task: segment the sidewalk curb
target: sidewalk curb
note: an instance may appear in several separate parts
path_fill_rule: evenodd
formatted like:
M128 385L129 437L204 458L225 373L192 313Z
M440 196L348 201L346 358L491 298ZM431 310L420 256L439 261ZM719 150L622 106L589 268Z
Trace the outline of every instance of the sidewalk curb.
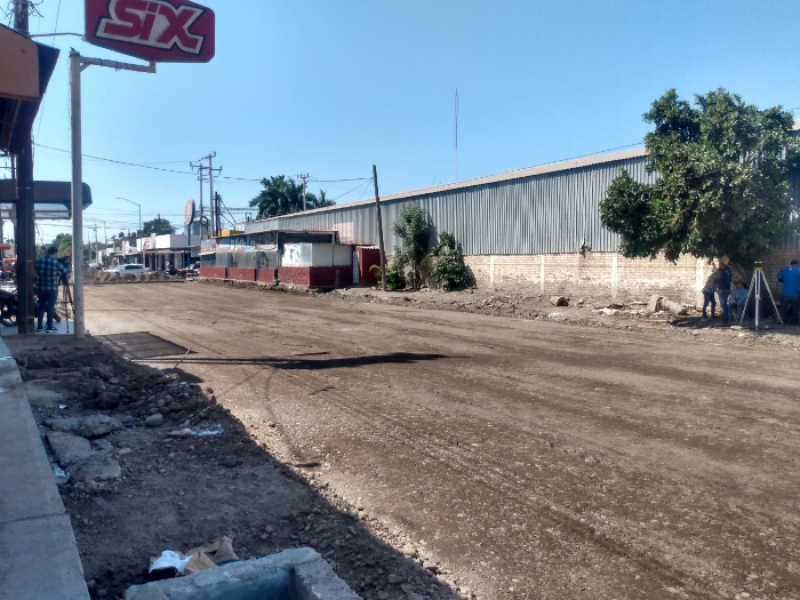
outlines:
M0 338L0 566L0 600L90 600L72 527L62 501L33 416L19 370L4 341Z

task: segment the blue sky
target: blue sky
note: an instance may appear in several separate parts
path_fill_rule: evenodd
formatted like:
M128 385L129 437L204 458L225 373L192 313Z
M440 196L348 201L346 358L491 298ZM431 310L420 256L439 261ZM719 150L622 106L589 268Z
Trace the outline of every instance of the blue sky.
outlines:
M640 117L652 101L674 86L683 97L724 86L763 108L779 104L787 108L800 107L800 49L793 26L800 20L800 3L795 0L747 1L728 0L656 1L364 0L205 0L217 14L217 56L205 65L160 65L156 76L91 67L83 75L84 154L187 172L190 162L215 150L224 175L257 180L272 175L308 173L322 181L370 177L373 162L378 168L381 192L387 194L454 181L454 95L457 87L460 100L458 179L469 179L641 143L647 128ZM145 221L160 214L179 224L186 199L199 197L198 183L192 176L84 160L84 180L93 188L94 206L85 212L86 225L105 224L109 235L138 225L137 209L117 196L141 203ZM63 49L34 132L36 144L69 150L68 53L71 46L88 56L127 60L121 55L88 45L76 37L39 38ZM83 32L83 2L75 0L46 1L40 7L43 17L32 19L32 33L46 33L59 32ZM34 163L38 179L70 179L69 155L37 145ZM372 196L368 182L314 182L309 188L345 202ZM228 207L243 208L259 192L260 184L221 179L216 186ZM39 227L44 241L69 228L42 222Z

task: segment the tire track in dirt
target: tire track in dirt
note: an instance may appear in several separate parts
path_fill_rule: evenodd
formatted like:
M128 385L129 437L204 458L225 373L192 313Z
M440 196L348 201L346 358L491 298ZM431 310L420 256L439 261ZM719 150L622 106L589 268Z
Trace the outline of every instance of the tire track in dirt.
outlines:
M389 408L369 397L357 405L347 400L352 396L366 396L365 389L355 384L343 389L324 392L325 402L334 402L355 419L360 427L371 428L373 435L391 443L392 448L405 448L408 453L418 453L445 466L450 480L465 480L481 488L488 494L501 495L505 500L525 509L523 520L547 519L558 527L568 529L577 521L579 525L571 535L576 538L586 537L587 525L580 523L579 513L569 511L557 518L547 513L547 498L559 497L552 487L537 497L535 507L527 508L531 496L521 495L518 488L535 487L536 479L508 469L504 462L483 454L476 461L474 453L453 446L459 438L481 436L481 425L476 415L470 415L475 420L469 423L463 415L458 422L459 431L449 438L444 438L440 429L425 430L420 428L420 422L406 416L393 417L389 414L376 414L376 409ZM691 574L667 563L649 562L648 545L641 550L628 542L624 542L615 550L608 550L630 561L639 561L644 572L660 582L649 581L647 587L650 598L664 594L664 586L680 585L690 587L695 597L718 597L711 587L701 581L692 581ZM550 394L559 394L547 409L582 417L582 411L564 409L570 398L574 397L579 387L564 386L548 388L537 404L537 409L541 409L540 403ZM302 377L314 383L304 386L299 376L281 371L280 377L298 387L307 398L314 398L314 391L326 387L329 382L312 371L302 370ZM492 387L506 395L526 383L520 378L508 377L503 386L498 386L497 378L503 377L499 375L488 377L482 392L488 394ZM562 556L578 555L581 551L581 542L571 544L550 535L542 538L554 548L559 548ZM566 471L569 475L561 474L565 479L554 482L553 486L561 485L568 489L579 489L586 473ZM440 375L437 365L422 363L416 367L417 379L429 381ZM406 345L418 345L419 327L407 327L402 323L393 328L397 335L414 336ZM413 395L405 399L407 412L432 411L430 404L416 399ZM459 332L444 336L442 331L436 331L439 345L461 344L466 334ZM531 432L522 430L518 432L507 429L503 432L508 438L507 446L512 446ZM536 568L543 573L551 573L549 584L557 586L556 580L563 572L546 565L541 565ZM231 350L246 355L249 343L234 339L226 341ZM561 437L572 442L573 447L581 443L576 432L562 432ZM430 421L442 422L451 406L437 411ZM437 382L443 387L459 385L458 376L452 376L446 381ZM724 572L730 569L730 565L716 566L709 563L709 557L705 557L706 564L715 571ZM296 319L310 322L308 311L296 311ZM319 336L300 335L303 341L312 341L319 346ZM537 553L539 563L547 563L545 547ZM378 326L392 327L391 320L381 316ZM359 325L359 319L342 319L344 325ZM485 344L481 349L491 346L491 350L503 350L500 344ZM657 549L663 545L663 540L653 540L650 545ZM554 460L549 464L574 469L574 464L563 465ZM721 507L718 503L702 511L708 513ZM725 521L738 514L734 511L726 511ZM598 540L589 538L592 546L603 546ZM634 476L626 475L633 485L625 487L635 488ZM362 433L354 441L363 441L367 433ZM338 346L346 346L341 351L347 350L347 342L339 341ZM170 331L180 336L178 329L170 326ZM613 581L613 572L602 578ZM641 436L641 432L635 431L630 435ZM520 396L516 401L521 404L524 398ZM260 315L252 315L254 319L264 318ZM629 592L642 588L630 587ZM588 414L598 420L599 415ZM625 591L617 587L617 593ZM424 337L423 344L429 344Z

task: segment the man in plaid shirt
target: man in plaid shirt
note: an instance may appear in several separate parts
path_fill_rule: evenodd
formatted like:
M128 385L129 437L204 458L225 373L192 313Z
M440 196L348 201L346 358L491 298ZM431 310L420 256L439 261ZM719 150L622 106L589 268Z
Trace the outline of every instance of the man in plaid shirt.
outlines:
M46 256L36 260L35 267L37 282L36 286L38 298L37 311L38 324L37 331L43 330L43 316L46 309L47 315L47 331L56 331L53 323L57 298L60 275L68 276L72 271L55 258L58 251L56 247L49 247Z

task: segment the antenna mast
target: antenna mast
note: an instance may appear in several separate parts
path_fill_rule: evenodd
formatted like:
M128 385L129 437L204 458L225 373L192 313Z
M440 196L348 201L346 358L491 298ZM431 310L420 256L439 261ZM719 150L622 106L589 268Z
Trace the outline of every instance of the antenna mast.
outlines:
M459 109L459 100L458 91L456 87L455 100L455 124L454 147L454 156L455 160L454 177L454 181L458 182L458 131Z

